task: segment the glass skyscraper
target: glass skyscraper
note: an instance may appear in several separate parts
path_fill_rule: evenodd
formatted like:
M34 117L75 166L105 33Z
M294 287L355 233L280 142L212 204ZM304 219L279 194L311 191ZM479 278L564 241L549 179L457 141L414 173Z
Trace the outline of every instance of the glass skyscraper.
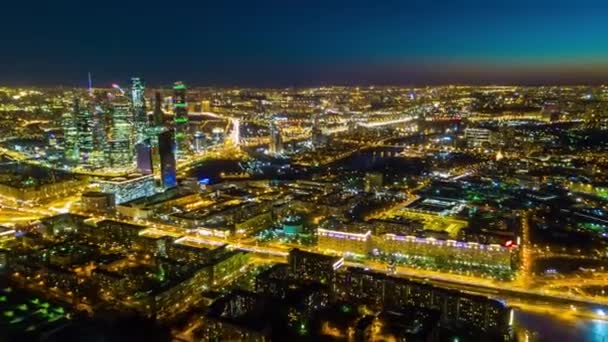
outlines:
M135 133L134 145L144 142L146 138L146 129L148 128L149 124L146 110L144 93L145 89L143 82L140 78L135 77L131 79L131 108L133 116L133 121Z
M108 129L110 109L106 100L101 98L95 98L89 105L89 109L92 114L92 122L91 127L92 131L93 151L90 157L90 161L93 163L103 163L104 159L103 154L107 150L108 138Z
M175 187L177 185L176 170L175 147L173 132L170 130L160 133L158 137L158 150L160 158L160 168L161 184L164 189Z
M164 119L164 113L162 109L162 98L160 92L155 92L154 108L153 115L153 125L159 127L164 125L165 124Z
M122 94L116 94L110 99L111 117L111 127L108 142L108 152L110 165L114 167L126 167L132 164L133 159L132 157L131 140L130 140L133 134L133 127L130 121L131 115L129 100Z
M74 105L74 112L76 116L76 122L78 138L77 141L78 149L80 160L84 162L88 162L90 154L93 150L93 143L92 120L92 113L87 106L81 106L80 100L76 98Z
M175 138L177 152L180 156L187 152L189 148L188 129L188 113L186 97L186 86L181 82L176 82L173 89L174 91L173 98L174 116Z
M137 171L145 175L153 173L152 148L148 139L146 141L136 144Z
M78 160L80 154L78 146L78 137L79 139L77 121L79 107L77 98L72 105L72 108L62 115L62 126L64 138L64 158L71 160Z

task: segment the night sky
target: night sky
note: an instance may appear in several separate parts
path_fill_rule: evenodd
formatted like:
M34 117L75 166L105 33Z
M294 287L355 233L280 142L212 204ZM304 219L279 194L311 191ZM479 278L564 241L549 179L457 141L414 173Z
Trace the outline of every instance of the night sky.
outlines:
M280 1L229 0L203 1L147 1L135 0L113 1L21 1L4 1L0 13L0 84L17 85L85 85L88 71L92 72L95 84L104 85L138 75L153 85L165 85L177 79L192 85L243 86L299 86L341 84L372 84L417 85L451 83L502 84L602 83L608 80L608 1L515 0L387 1L284 0Z

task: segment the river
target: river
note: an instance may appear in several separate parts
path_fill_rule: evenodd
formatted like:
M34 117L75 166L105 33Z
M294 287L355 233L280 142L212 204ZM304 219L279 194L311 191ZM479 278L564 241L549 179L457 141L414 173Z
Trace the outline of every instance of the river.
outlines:
M582 342L591 341L608 342L608 321L597 320L593 320L581 318L577 320L571 319L562 319L549 314L535 313L525 311L515 310L514 323L516 330L522 331L519 335L522 342L526 340L523 332L524 329L528 331L529 341L535 341Z

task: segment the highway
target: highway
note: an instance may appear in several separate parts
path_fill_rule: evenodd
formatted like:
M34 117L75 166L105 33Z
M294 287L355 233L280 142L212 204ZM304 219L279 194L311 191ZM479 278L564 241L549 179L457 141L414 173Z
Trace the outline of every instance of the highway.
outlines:
M595 318L602 318L604 316L593 314L599 307L608 313L608 299L575 295L553 290L549 287L541 286L534 286L530 283L522 284L521 280L510 282L494 280L457 274L419 269L405 266L398 266L392 275L424 282L441 287L453 289L486 296L498 299L508 303L526 303L535 307L539 310L552 310L560 314L571 311L573 307L578 308L577 315L585 313ZM192 241L198 241L203 246L222 244L228 244L229 248L245 250L255 254L262 259L275 262L286 262L289 250L295 247L315 253L321 253L317 248L298 246L289 244L269 243L262 244L253 238L237 240L233 239L225 239L207 236L203 237L184 233ZM371 260L363 261L345 261L346 266L368 269L378 272L387 273L387 264Z

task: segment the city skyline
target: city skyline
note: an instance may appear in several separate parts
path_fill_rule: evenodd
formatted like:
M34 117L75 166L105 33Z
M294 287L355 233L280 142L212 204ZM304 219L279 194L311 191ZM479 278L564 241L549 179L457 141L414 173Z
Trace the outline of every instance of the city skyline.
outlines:
M369 85L502 84L600 84L608 77L608 49L603 41L608 29L602 22L608 6L598 1L586 2L585 6L563 1L537 1L531 4L523 1L487 4L477 0L469 0L459 3L410 1L406 2L386 1L380 5L370 1L340 1L325 3L317 1L301 6L272 1L257 3L238 1L230 4L184 3L174 9L176 16L163 3L134 1L127 4L108 2L84 6L71 1L40 4L31 9L17 3L9 4L1 24L4 32L9 32L0 60L0 85L57 85L86 86L88 71L92 72L94 84L108 84L131 75L144 75L149 85L167 85L178 79L194 86L236 86L269 87L336 85ZM38 58L40 51L44 51L44 58Z
M564 342L606 337L608 302L605 292L608 256L608 192L605 165L608 87L386 87L328 87L297 89L190 88L180 80L162 89L148 89L144 78L134 77L122 87L117 84L108 89L0 87L0 130L7 139L0 144L3 166L0 170L0 318L8 327L4 336L41 336L66 322L54 336L82 336L81 329L94 336L125 335L149 329L135 325L118 332L83 328L90 324L113 324L97 313L110 310L125 325L131 312L152 329L161 329L155 340L166 341L170 336L184 340L276 340L369 334L391 338L416 338L433 341L450 340L534 341L564 336ZM41 299L58 301L52 307Z
M592 0L583 3L561 0L427 0L243 1L107 1L85 3L69 0L39 3L9 2L0 14L0 28L5 34L0 52L0 341L253 341L500 341L504 342L601 341L608 340L608 50L608 3Z

